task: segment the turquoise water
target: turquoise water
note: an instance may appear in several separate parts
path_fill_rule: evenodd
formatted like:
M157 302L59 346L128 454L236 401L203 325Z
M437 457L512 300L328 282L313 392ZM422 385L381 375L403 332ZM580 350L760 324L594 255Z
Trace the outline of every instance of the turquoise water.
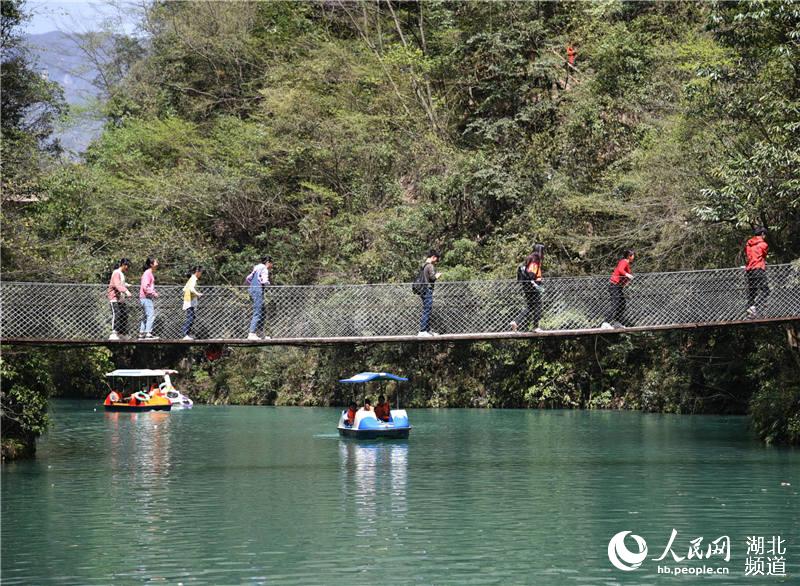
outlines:
M748 433L746 418L654 415L628 412L409 410L413 430L408 440L364 443L338 438L335 429L338 413L335 409L201 406L186 412L110 415L86 401L55 401L52 430L41 440L37 461L6 464L2 476L2 584L409 584L646 584L663 583L766 584L800 582L800 450L763 447ZM785 538L786 579L746 576L747 536ZM647 541L649 555L638 569L626 573L610 565L608 541L620 531L630 531ZM731 539L731 559L653 561L663 553L673 529L677 530L673 551L686 557L690 540L703 536L703 546L723 535ZM728 568L728 575L674 577L658 573L658 566L697 568ZM637 551L631 536L625 546Z

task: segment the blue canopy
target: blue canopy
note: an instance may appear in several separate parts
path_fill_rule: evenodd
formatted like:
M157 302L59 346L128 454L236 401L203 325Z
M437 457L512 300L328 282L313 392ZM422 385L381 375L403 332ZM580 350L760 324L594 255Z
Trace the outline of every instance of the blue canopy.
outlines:
M363 372L346 379L340 379L339 382L344 383L364 383L376 380L408 381L408 378L398 376L388 373L382 372L378 373L374 372Z

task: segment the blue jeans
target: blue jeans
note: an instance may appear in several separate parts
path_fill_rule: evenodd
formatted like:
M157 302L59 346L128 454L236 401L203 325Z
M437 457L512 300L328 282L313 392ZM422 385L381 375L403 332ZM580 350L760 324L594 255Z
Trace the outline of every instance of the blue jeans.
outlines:
M140 333L152 333L153 324L155 317L155 312L153 300L148 298L140 299L140 302L144 312L144 316L140 323Z
M251 286L249 290L250 295L253 301L253 313L250 324L249 332L255 334L262 320L264 311L263 310L264 301L263 288L259 285L257 286Z
M422 295L423 309L420 324L420 331L428 331L430 319L431 318L433 301L433 290L427 289Z
M189 335L195 316L195 307L190 307L186 309L186 319L182 331L184 337Z

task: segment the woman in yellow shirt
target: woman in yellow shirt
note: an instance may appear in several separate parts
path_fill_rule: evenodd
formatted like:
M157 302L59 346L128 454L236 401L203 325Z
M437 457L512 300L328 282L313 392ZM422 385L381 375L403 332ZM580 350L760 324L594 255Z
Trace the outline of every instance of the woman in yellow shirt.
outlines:
M183 308L186 313L186 318L182 330L183 336L183 340L193 340L194 338L189 334L195 317L195 309L197 305L198 299L202 294L198 292L196 288L197 282L203 271L202 266L194 266L189 273L189 278L183 289Z

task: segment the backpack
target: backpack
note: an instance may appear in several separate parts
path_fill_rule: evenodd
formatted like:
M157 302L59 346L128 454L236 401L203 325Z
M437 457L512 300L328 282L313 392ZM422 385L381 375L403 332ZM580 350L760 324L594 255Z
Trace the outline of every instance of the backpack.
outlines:
M530 281L531 279L528 273L527 268L524 262L517 267L517 281Z
M425 264L420 269L416 278L412 284L411 289L414 294L420 296L424 294L427 288L427 283L425 280L424 274Z

